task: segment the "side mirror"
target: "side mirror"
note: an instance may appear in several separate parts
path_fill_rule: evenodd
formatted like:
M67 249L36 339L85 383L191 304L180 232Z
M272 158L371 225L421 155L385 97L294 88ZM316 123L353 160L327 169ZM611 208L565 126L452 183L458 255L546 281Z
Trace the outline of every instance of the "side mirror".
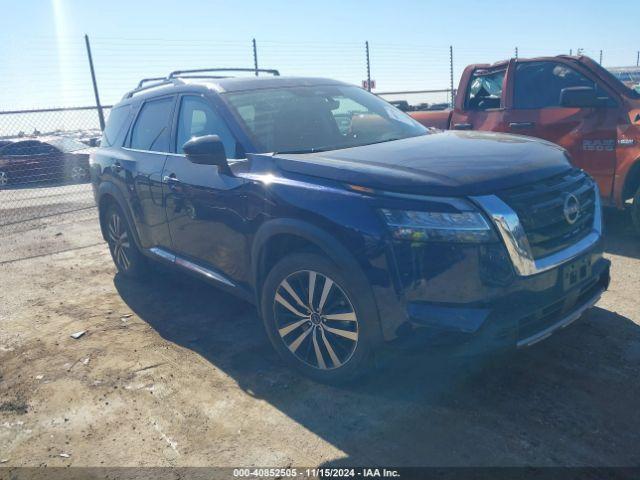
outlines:
M207 135L194 138L186 142L183 146L183 150L187 159L194 163L204 165L213 165L217 166L220 173L231 174L223 144L218 135Z
M593 108L601 106L602 102L597 97L595 89L590 87L568 87L561 90L560 97L560 105L564 107L577 108Z

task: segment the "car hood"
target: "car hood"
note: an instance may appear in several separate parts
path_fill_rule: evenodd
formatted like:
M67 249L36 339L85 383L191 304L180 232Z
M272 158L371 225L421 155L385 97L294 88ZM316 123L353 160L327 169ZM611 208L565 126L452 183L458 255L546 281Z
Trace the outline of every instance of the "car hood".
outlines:
M434 133L412 138L351 148L306 154L275 154L273 159L277 167L285 172L324 178L381 190L418 194L441 195L478 195L491 193L537 181L568 170L570 165L563 149L549 142L524 136L482 132L447 131Z

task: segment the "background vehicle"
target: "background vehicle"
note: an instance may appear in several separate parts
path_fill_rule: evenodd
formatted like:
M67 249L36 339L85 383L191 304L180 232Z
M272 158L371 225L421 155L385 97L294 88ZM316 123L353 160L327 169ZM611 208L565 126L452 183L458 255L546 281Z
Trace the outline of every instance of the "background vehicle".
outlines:
M382 341L420 341L420 334L430 336L443 333L471 341L468 352L530 346L572 322L597 301L609 283L609 262L602 258L600 201L592 178L571 166L561 148L535 139L478 132L432 132L368 91L336 81L311 78L207 78L204 70L178 72L128 93L112 111L99 148L91 157L92 180L103 234L119 272L126 276L143 273L147 258L182 268L257 304L273 346L291 366L320 381L344 381L363 371Z
M612 67L607 69L618 78L622 82L627 86L631 88L640 93L640 67L637 66L633 67Z
M406 100L395 100L388 102L393 105L400 110L406 112L411 110L412 108Z
M46 181L67 181L80 182L89 180L89 150L85 144L70 138L62 137L46 137L35 139L21 139L17 141L8 141L0 146L0 187L6 187L10 185L29 184Z
M472 130L485 130L514 133L542 138L568 149L572 163L588 172L598 183L604 204L624 208L627 201L632 200L632 215L637 228L640 233L640 111L640 93L626 86L611 73L588 57L557 56L528 59L513 59L491 65L485 64L470 65L465 69L461 78L454 109L436 113L424 112L412 112L412 116L423 124L443 129Z
M423 111L440 110L444 110L448 108L449 104L447 103L420 103L416 105L409 104L408 100L392 100L388 102L393 105L400 110L405 112L414 111Z

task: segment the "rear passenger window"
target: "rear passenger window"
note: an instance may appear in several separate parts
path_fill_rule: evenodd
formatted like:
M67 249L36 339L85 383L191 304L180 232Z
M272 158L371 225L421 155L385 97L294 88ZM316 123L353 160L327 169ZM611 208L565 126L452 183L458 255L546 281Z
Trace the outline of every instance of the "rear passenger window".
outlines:
M144 104L136 120L132 133L130 147L136 149L150 151L165 152L169 152L169 123L174 101L174 97L169 97L158 100L149 101Z
M505 74L506 70L493 71L481 70L475 70L472 75L466 101L467 110L484 110L500 108Z
M125 105L112 109L108 117L101 141L100 146L112 146L116 141L124 129L125 122L128 118L131 109L130 105Z
M236 158L236 140L224 121L220 116L206 100L200 97L194 96L185 96L182 100L178 119L178 123L176 145L176 152L181 153L183 152L182 146L191 138L209 135L218 135L223 143L227 158Z

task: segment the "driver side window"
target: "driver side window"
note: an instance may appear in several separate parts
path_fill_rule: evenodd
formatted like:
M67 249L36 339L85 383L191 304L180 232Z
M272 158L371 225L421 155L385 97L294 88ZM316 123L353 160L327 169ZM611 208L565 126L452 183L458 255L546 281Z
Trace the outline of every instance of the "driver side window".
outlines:
M615 106L615 101L608 97L607 93L595 82L581 73L562 63L546 61L542 62L524 62L517 64L514 88L514 109L537 109L553 107L561 107L560 98L563 89L573 87L587 87L596 89L596 96L607 106Z
M183 153L183 145L192 138L210 135L218 135L224 145L226 156L231 159L236 158L236 140L224 121L207 100L198 96L186 96L182 98L178 120L177 134L176 139L176 152Z

